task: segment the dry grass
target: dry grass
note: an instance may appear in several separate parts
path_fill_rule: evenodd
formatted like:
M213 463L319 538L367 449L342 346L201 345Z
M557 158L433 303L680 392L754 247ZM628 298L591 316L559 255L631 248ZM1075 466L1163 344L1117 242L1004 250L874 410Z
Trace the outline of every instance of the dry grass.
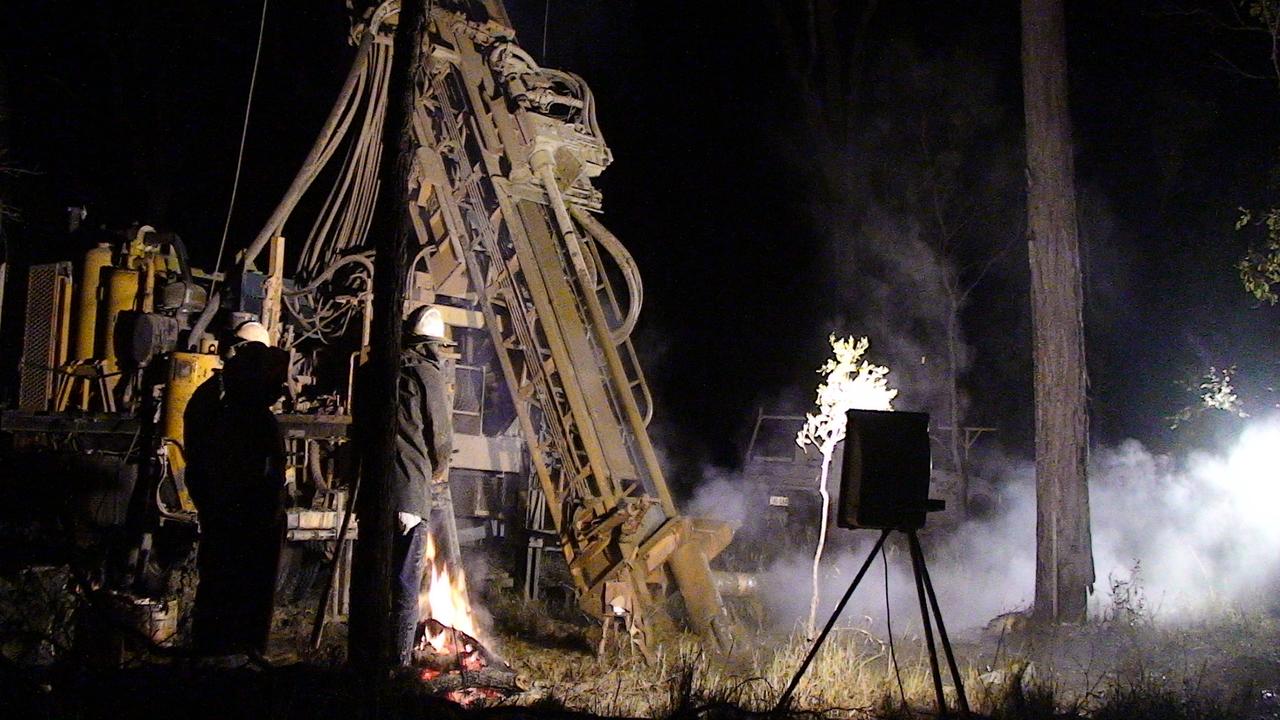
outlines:
M668 717L689 715L694 709L729 706L750 712L771 712L809 647L800 637L760 637L749 647L738 649L726 657L709 654L695 636L683 635L660 645L652 665L620 641L599 655L584 649L548 648L534 641L508 636L495 641L501 652L533 689L513 701L519 704L552 702L569 710L611 717ZM835 716L882 716L886 707L900 707L903 696L910 707L933 708L934 696L928 662L921 642L898 641L896 673L888 645L863 629L850 629L833 632L792 697L791 710ZM968 668L963 679L969 687L978 687L977 672ZM954 690L947 683L948 698L954 702Z
M970 705L977 713L1001 720L1073 719L1196 720L1280 717L1280 621L1271 615L1224 608L1214 619L1179 625L1116 614L1089 626L1018 630L1001 638L969 639L956 647ZM650 665L618 638L597 655L599 636L568 607L555 611L514 600L489 604L495 634L486 640L521 674L530 691L473 717L580 717L735 718L770 712L808 648L802 638L755 629L729 657L710 656L694 636L670 638L656 649L656 661ZM45 716L116 717L80 711L93 706L113 708L125 700L141 710L173 702L189 703L192 694L247 709L257 703L292 708L274 717L351 717L343 708L358 707L361 689L342 671L338 656L316 655L296 664L255 672L208 674L179 663L162 661L119 671L87 669L72 662L33 672L0 662L0 708L9 692L31 707L66 710L35 713ZM922 640L905 633L897 637L895 665L888 644L867 626L842 628L833 633L796 692L787 716L889 719L931 715L935 698ZM410 683L393 717L420 717L429 700ZM281 623L299 636L307 622ZM333 643L340 645L340 628L334 628ZM262 716L248 711L223 715Z
M969 706L980 715L1007 720L1042 718L1162 718L1182 720L1241 717L1280 717L1276 707L1258 707L1280 683L1280 636L1274 619L1236 614L1191 626L1110 623L1025 634L996 640L973 641L956 646ZM726 658L707 654L696 637L682 636L662 645L652 666L620 642L596 656L592 637L583 636L577 647L564 643L550 648L534 639L505 635L494 642L532 688L529 692L511 700L514 704L553 707L601 716L662 718L698 716L770 712L808 649L802 637L761 634ZM896 639L896 671L887 642L863 627L833 632L793 696L790 712L809 716L875 718L913 717L934 711L933 685L922 638L907 636ZM945 682L949 706L955 707L954 687ZM568 624L557 625L561 640Z

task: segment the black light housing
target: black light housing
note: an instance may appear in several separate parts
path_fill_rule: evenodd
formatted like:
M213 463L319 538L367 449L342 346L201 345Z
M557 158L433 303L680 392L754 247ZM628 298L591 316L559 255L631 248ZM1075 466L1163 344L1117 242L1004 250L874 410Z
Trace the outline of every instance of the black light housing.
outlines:
M840 527L854 529L918 529L924 527L927 512L942 509L943 502L928 499L931 466L930 443L928 433L929 417L927 413L865 410L850 410L847 414L846 438L844 442L843 463L836 520Z

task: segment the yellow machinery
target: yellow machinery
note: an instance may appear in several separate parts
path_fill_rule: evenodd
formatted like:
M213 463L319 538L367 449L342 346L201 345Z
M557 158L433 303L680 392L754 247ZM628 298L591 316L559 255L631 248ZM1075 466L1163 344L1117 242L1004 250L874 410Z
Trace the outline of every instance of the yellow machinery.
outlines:
M184 444L184 413L188 403L199 386L214 377L215 372L221 368L222 363L219 355L190 352L173 352L168 359L168 372L162 401L160 431L165 448L165 457L176 483L176 490L181 510L191 512L195 509L183 480L186 463Z
M498 518L495 485L520 477L527 537L526 588L534 588L548 553L561 554L581 606L599 619L625 617L632 637L646 653L657 629L672 622L668 596L680 596L688 624L718 645L728 644L729 624L709 563L732 539L729 526L683 515L675 504L648 432L654 404L630 338L640 309L643 286L627 249L596 219L603 199L592 182L613 159L596 122L593 96L581 77L540 66L517 43L501 0L452 0L431 4L415 118L416 202L408 209L420 242L409 280L411 304L435 303L459 340L454 487L484 522L467 530L489 532ZM141 227L116 248L90 248L82 265L75 351L67 349L69 295L70 263L41 274L50 299L29 305L24 368L42 367L25 376L22 412L5 415L5 428L53 443L69 425L109 435L144 468L139 479L162 519L190 519L190 504L182 485L182 412L195 389L217 371L214 337L247 318L261 321L293 361L281 418L289 443L290 487L304 504L290 538L323 541L335 537L334 517L345 501L334 468L349 420L352 367L368 340L373 266L366 241L376 188L379 147L397 3L389 0L356 19L357 54L330 117L289 190L214 294L212 278L190 269L182 241ZM345 158L329 193L298 250L293 278L285 277L283 235L302 197L334 156ZM265 273L254 263L270 245Z
M132 449L144 431L160 445L169 461L163 472L181 474L182 410L197 385L210 378L220 362L217 355L178 351L179 335L202 305L204 290L194 285L179 237L160 234L145 226L129 233L117 246L102 242L87 251L80 264L78 286L73 294L71 262L31 268L27 310L19 411L5 415L5 428L23 433L23 439L37 444L68 428L101 439L128 433ZM153 397L158 397L160 424L154 429L145 414L151 411ZM193 510L185 493L178 493L180 510ZM157 378L158 367L172 368Z
M410 303L432 302L478 318L462 335L462 354L480 356L495 370L515 411L507 427L485 430L485 436L513 431L523 440L530 470L526 527L531 534L526 574L536 577L546 549L562 554L582 608L598 618L625 617L633 640L647 653L655 630L671 622L667 595L680 595L688 624L717 645L728 646L731 626L708 563L733 537L728 525L683 516L674 503L647 429L654 405L630 339L641 305L641 282L629 253L595 216L603 201L592 181L613 160L596 121L594 99L584 80L571 73L542 67L518 45L501 0L452 0L431 5L415 119L416 202L409 209L420 245L410 279ZM384 2L359 21L357 59L324 130L286 195L244 254L248 264L279 234L347 126L341 124L363 104L367 114L341 173L301 251L296 276L310 280L299 292L315 291L314 313L292 311L323 337L357 301L338 308L319 295L338 269L367 261L368 201L374 193L380 129L376 121L387 102L385 90L398 3ZM614 288L610 277L621 276L626 287Z
M110 243L99 243L96 247L91 249L86 253L80 274L77 309L77 326L73 360L87 360L95 358L97 347L98 292L105 269L111 267L113 252Z

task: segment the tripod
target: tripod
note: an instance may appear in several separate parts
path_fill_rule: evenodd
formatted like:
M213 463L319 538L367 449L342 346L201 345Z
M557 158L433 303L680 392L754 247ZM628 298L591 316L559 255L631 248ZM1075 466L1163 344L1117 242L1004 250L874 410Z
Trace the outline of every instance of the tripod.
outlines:
M917 535L916 528L897 528L907 536L914 578L929 657L938 713L941 717L947 713L938 658L930 616L936 620L939 635L951 675L956 688L960 709L965 716L970 713L962 682ZM787 707L800 680L836 623L855 590L867 572L876 555L882 548L893 529L885 527L848 588L775 707L775 713Z

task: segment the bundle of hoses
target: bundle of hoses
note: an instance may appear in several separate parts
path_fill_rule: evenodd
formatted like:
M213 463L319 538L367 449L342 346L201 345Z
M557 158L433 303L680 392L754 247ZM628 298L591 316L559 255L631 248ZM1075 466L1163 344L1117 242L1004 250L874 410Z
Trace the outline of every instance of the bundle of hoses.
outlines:
M284 306L298 322L302 332L292 337L289 346L307 339L315 339L327 344L332 340L344 336L352 319L367 309L367 301L372 289L373 264L371 251L346 255L333 262L306 286L283 293ZM339 280L345 292L316 292L321 285ZM313 301L309 304L304 301L308 297Z
M281 235L293 210L346 140L346 157L304 243L297 269L297 277L304 279L317 277L346 250L362 246L367 235L377 192L377 168L381 152L380 134L387 101L387 87L391 66L391 46L376 41L382 23L398 10L398 2L385 2L373 13L358 45L356 55L336 101L309 153L285 194L245 253L246 266L252 262L272 238ZM358 131L352 135L349 130L359 120Z
M281 234L294 209L347 138L345 158L303 244L294 277L308 284L285 295L285 307L307 330L293 342L311 338L325 342L344 333L352 317L360 311L364 294L371 289L372 264L366 252L352 252L365 248L378 192L378 167L382 153L381 132L387 104L392 51L390 45L375 40L383 21L398 12L398 1L384 2L371 17L339 96L307 158L272 215L246 251L247 262L251 262L272 238ZM616 263L627 284L628 306L611 332L616 342L622 342L633 330L642 305L643 290L634 261L622 244L585 210L573 207L573 217ZM504 50L519 53L528 66L572 88L572 94L583 99L581 120L590 132L599 136L593 97L581 78L575 74L541 68L516 45L506 45ZM321 283L344 279L350 294L318 299L316 292ZM335 270L355 262L353 272L337 278ZM317 303L305 303L303 295L317 296ZM349 133L359 115L358 132Z
M387 91L391 66L391 46L375 44L371 51L364 83L369 89L359 130L349 144L341 170L309 232L297 268L299 277L314 278L346 251L363 246L371 223L378 190L378 168L382 152L381 133L388 98Z

